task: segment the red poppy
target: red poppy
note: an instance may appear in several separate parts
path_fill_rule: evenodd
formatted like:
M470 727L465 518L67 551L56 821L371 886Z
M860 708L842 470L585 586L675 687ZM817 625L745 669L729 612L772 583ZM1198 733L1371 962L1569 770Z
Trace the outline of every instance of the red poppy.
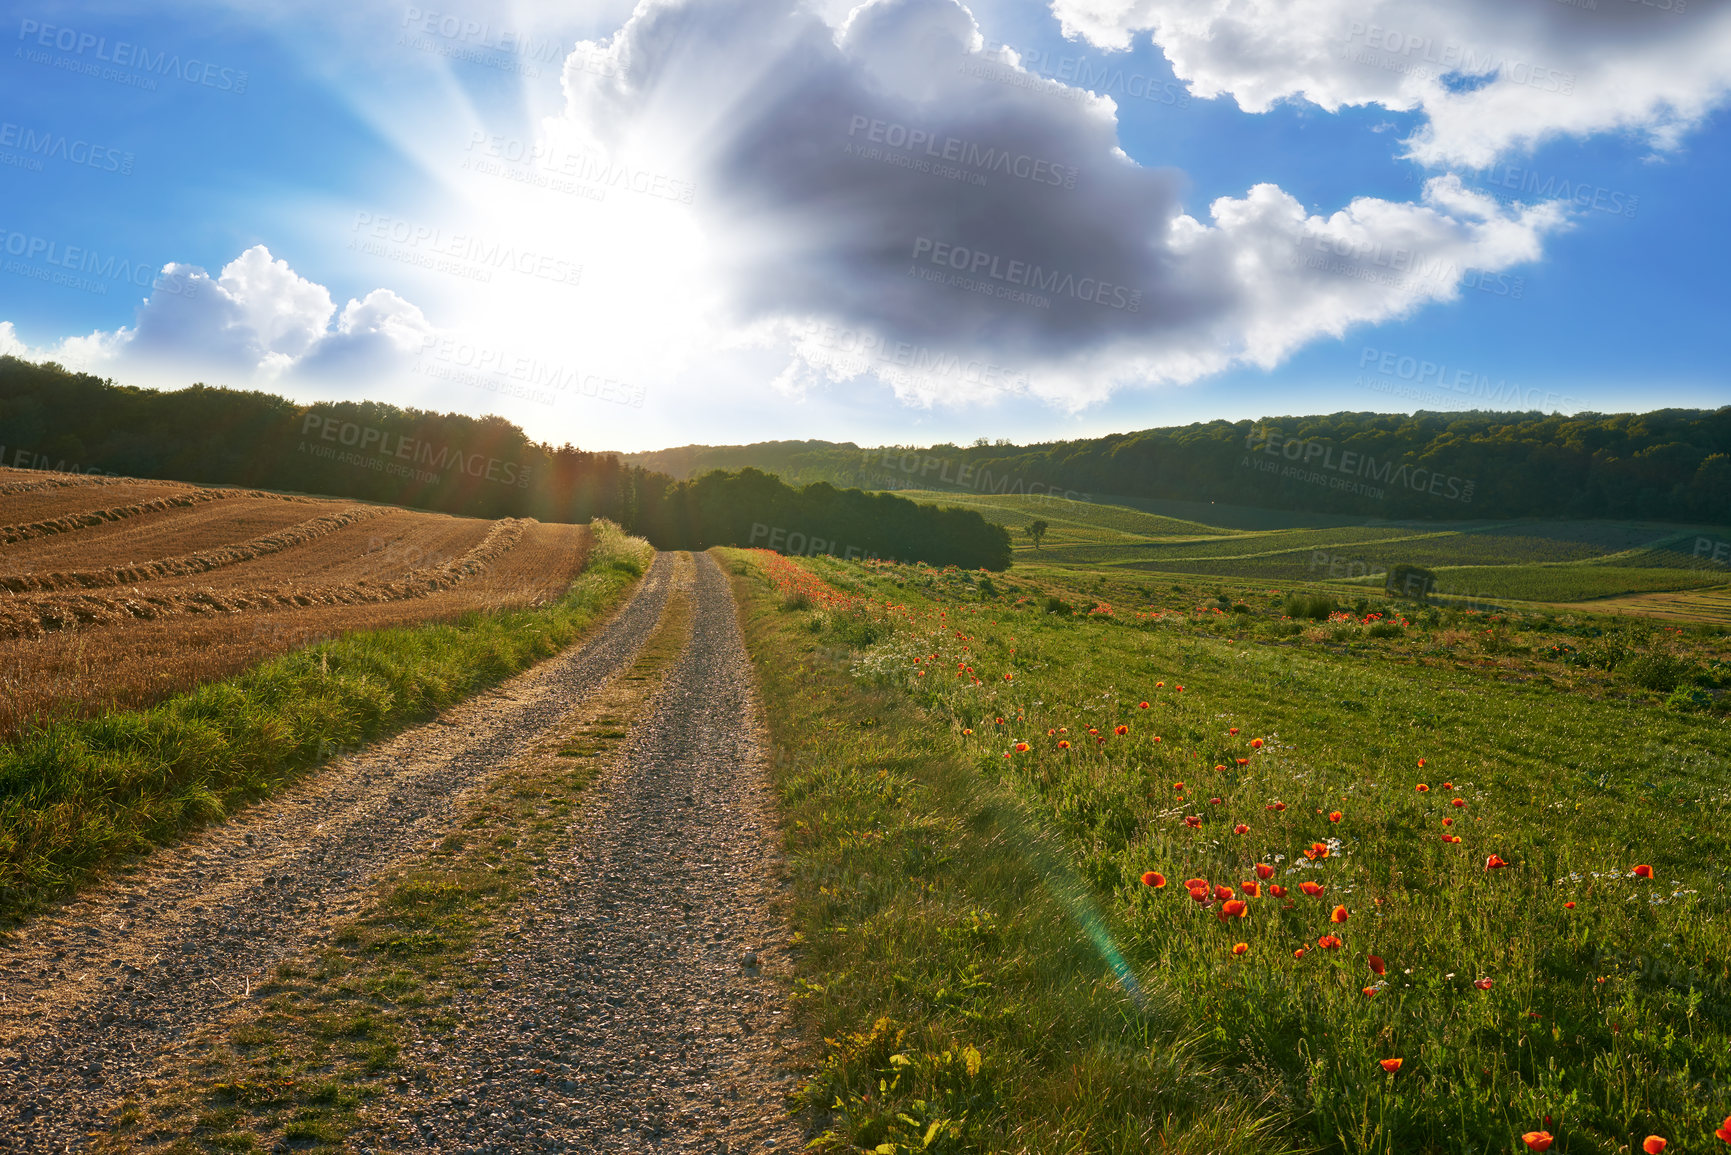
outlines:
M1090 728L1087 732L1091 735L1098 735L1098 728Z
M1232 899L1223 904L1221 912L1223 917L1232 917L1243 918L1247 917L1247 903L1238 899Z
M1198 815L1186 816L1184 820L1186 825L1192 828L1199 828L1201 824L1201 817Z
M1234 944L1232 948L1232 952L1235 956L1245 954L1248 950L1248 944L1243 942Z
M1178 790L1183 790L1186 784L1182 781L1177 781L1173 783L1173 789Z
M1445 834L1441 837L1445 843L1459 843L1461 840L1460 836Z
M1255 867L1255 871L1259 878L1265 880L1271 877L1275 871L1273 865L1266 863L1258 863Z
M970 728L964 728L962 732L964 736L970 736L973 734L973 730Z
M1314 861L1318 861L1329 856L1329 848L1327 844L1322 842L1314 842L1304 853L1306 857Z
M1128 734L1128 726L1121 724L1115 727L1114 732L1115 734L1120 736Z
M1269 889L1271 896L1283 899L1287 897L1288 891L1285 887L1272 883Z
M1067 739L1063 739L1058 742L1058 749L1068 749L1071 745Z
M1452 800L1452 806L1459 808L1464 808L1466 804L1464 799L1458 798Z
M1429 785L1421 783L1416 786L1417 792L1424 793L1429 791Z
M1146 701L1139 702L1139 709L1148 709L1150 704Z
M1247 825L1241 823L1234 826L1233 833L1241 835L1249 832L1249 828Z
M1377 955L1371 954L1367 960L1370 969L1376 974L1380 976L1386 974L1386 965L1383 959Z
M1565 909L1574 909L1577 904L1573 901L1568 901L1563 904Z
M1177 685L1175 688L1176 692L1180 693L1184 692L1184 685Z
M1236 736L1239 732L1239 728L1235 727L1229 728L1229 734Z
M1235 893L1232 888L1223 884L1217 884L1214 889L1214 896L1222 901L1234 898L1233 897Z
M1202 878L1195 878L1184 881L1185 888L1193 890L1200 888L1206 890L1210 888L1209 880Z
M1446 817L1442 820L1442 824L1446 827L1453 825L1453 819Z
M1005 724L1005 719L1002 717L996 717L996 724L1001 726Z
M1634 876L1646 879L1650 879L1654 876L1650 865L1643 864L1634 867Z
M1342 946L1342 940L1336 936L1331 934L1327 934L1320 937L1318 941L1320 946L1325 949L1337 949Z
M1261 897L1261 887L1259 882L1251 881L1247 881L1240 884L1240 890L1249 897Z
M1264 744L1264 740L1260 738L1251 739L1250 745L1252 749L1258 749L1262 748Z
M1474 981L1473 985L1478 989L1482 991L1487 991L1491 989L1493 985L1493 980L1486 978L1479 978Z
M1386 1073L1394 1073L1399 1070L1403 1062L1402 1058L1392 1058L1380 1060L1380 1064Z
M1714 1132L1715 1136L1728 1144L1731 1144L1731 1115L1728 1115L1722 1125Z
M1295 959L1302 959L1306 952L1304 948L1298 948L1293 952Z
M1643 1151L1648 1155L1659 1155L1667 1147L1667 1140L1657 1135L1650 1135L1643 1140Z
M1454 788L1452 782L1445 781L1441 784L1441 788L1448 790L1453 790Z
M1343 816L1340 811L1333 811L1328 816L1329 820L1334 823L1338 823L1342 820Z
M1337 905L1330 914L1330 922L1336 924L1341 924L1347 921L1350 917L1346 908L1342 905Z
M1426 759L1422 757L1418 759L1418 767L1423 768L1426 764Z
M1325 887L1313 881L1307 880L1300 884L1300 888L1303 893L1309 896L1319 896L1324 892Z
M1152 739L1156 743L1162 743L1162 737L1157 735Z
M1247 765L1249 760L1243 757L1235 758L1236 763L1239 765Z
M1523 1143L1530 1149L1537 1152L1543 1152L1548 1150L1554 1141L1552 1135L1547 1131L1536 1131L1526 1133L1521 1136Z
M1003 676L1003 680L1008 681L1013 680L1013 673L1007 671Z
M1164 681L1159 681L1155 684L1157 689L1164 688L1165 684Z
M1191 898L1201 904L1206 904L1210 902L1211 897L1207 888L1192 888L1189 892Z
M1020 742L1015 745L1015 750L1018 752L1027 752L1029 749L1029 744L1025 742Z
M1501 859L1499 855L1493 854L1487 858L1485 865L1485 870L1488 871L1505 867L1508 865L1506 861Z
M1212 797L1209 802L1213 805L1222 805L1222 799L1218 797Z
M1282 812L1287 808L1284 802L1277 801L1273 804L1275 810L1278 812Z
M1157 889L1162 888L1166 885L1167 880L1161 873L1153 871L1148 871L1143 874L1141 880L1143 884Z
M1373 997L1378 993L1377 988L1368 986L1363 988L1362 989L1362 993L1367 997Z

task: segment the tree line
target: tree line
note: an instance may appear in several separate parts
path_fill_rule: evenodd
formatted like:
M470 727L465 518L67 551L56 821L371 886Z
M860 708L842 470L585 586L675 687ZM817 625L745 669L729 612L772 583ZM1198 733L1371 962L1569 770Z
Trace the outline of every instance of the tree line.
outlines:
M1007 532L974 513L820 484L797 488L755 470L715 472L684 482L613 455L539 443L505 418L433 412L367 401L299 403L268 393L198 385L172 391L142 389L44 364L0 356L0 465L228 485L354 498L474 517L526 516L552 522L584 522L606 516L665 549L784 543L795 533L806 552L832 552L1002 571L1011 560ZM837 545L835 549L810 550L813 540Z
M929 489L979 493L1084 493L1099 501L1118 496L1207 502L1371 517L1450 520L1490 517L1618 518L1731 524L1731 406L1712 410L1663 410L1641 414L1437 413L1398 414L1350 413L1210 422L1029 446L998 444L907 446L866 449L850 443L773 442L750 446L692 446L626 457L630 461L683 476L709 468L754 466L792 480L879 489Z

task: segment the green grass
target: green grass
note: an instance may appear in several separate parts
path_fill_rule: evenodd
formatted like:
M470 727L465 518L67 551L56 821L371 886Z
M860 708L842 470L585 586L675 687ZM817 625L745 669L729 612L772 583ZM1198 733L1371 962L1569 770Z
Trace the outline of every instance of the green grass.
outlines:
M1546 520L1348 523L1343 519L1221 508L1218 523L1208 524L1209 507L1155 503L1153 508L1194 513L1202 521L1149 512L1150 503L1118 499L1085 502L1046 497L912 491L911 497L971 508L1011 530L1016 565L1124 569L1152 574L1209 576L1274 582L1323 581L1343 575L1381 572L1404 562L1438 570L1453 591L1486 597L1565 602L1636 593L1702 589L1731 582L1731 567L1704 562L1695 552L1700 537L1717 543L1731 536L1725 529L1644 522ZM1047 535L1038 549L1024 531L1036 518L1048 522Z
M927 712L897 689L865 687L850 673L846 618L794 609L749 553L724 551L732 560L745 630L765 698L793 886L790 914L801 959L793 997L809 1032L826 1040L823 1062L800 1096L815 1117L815 1151L954 1152L968 1151L1262 1153L1286 1149L1261 1121L1266 1107L1197 1051L1183 1008L1159 991L1141 1003L1126 993L1079 927L1116 925L1117 915L1096 905L1068 863L1068 850L1011 793L973 772L948 721Z
M818 560L802 563L843 590L876 600L877 642L861 650L832 641L834 610L782 611L759 655L778 734L797 754L783 781L812 946L805 981L820 989L823 1028L868 1036L878 1016L907 1029L913 1068L967 1042L997 1074L969 1150L1125 1150L1151 1117L1164 1119L1174 1148L1224 1149L1193 1103L1269 1115L1274 1133L1251 1144L1350 1152L1506 1152L1550 1115L1558 1152L1626 1152L1655 1132L1681 1151L1707 1150L1731 1105L1731 749L1722 698L1678 706L1666 646L1685 646L1698 668L1728 669L1724 631L1625 634L1588 620L1441 618L1378 640L1360 620L1286 630L1277 613L1061 616L981 595L965 575ZM1248 898L1248 917L1224 922L1185 894L1184 878L1238 887L1261 862L1290 896ZM869 1086L872 1061L842 1046L821 1094ZM1134 1082L1184 1038L1173 1064L1203 1084ZM1136 977L1147 1010L1117 992L1114 956ZM1114 1017L1125 1048L1114 1069L1100 1038ZM1000 797L1017 819L997 822L979 800ZM1332 838L1332 853L1312 866L1299 852ZM1065 1140L1047 1122L1086 1118ZM1138 881L1150 869L1171 880L1158 891ZM970 941L973 907L991 933ZM1321 899L1299 893L1301 879L1327 887ZM932 1074L920 1096L952 1093Z
M143 852L200 823L219 820L234 807L264 797L336 750L351 749L431 716L437 710L499 682L571 643L621 597L647 564L648 546L599 521L590 563L559 602L538 608L471 615L456 623L355 633L268 661L242 675L198 688L143 711L115 712L95 719L52 723L0 748L0 919L14 920L121 856Z

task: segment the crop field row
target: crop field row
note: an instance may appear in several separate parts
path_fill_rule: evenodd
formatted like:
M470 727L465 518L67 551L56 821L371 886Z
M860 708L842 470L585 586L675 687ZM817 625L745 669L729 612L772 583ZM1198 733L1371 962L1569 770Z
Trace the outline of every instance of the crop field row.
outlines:
M240 542L150 561L88 569L42 573L0 573L0 588L13 593L99 588L147 583L167 578L206 574L217 569L302 546L354 524L379 516L384 512L376 507L356 506L338 513L326 514Z
M177 491L173 485L101 485L100 493L137 497L126 517L93 516L124 507L92 502L94 485L43 485L23 495L38 504L23 515L41 512L46 495L81 494L83 509L56 509L63 527L0 547L0 690L0 733L13 733L33 719L146 705L210 679L238 672L276 654L351 630L457 619L467 612L536 604L558 597L584 566L590 540L585 527L509 519L500 522L232 490ZM31 524L17 517L15 495L0 503L0 516L15 525Z
M157 483L132 479L20 469L0 466L0 497L13 497L17 495L44 493L69 489L102 486L149 486Z
M1617 632L1544 618L1412 621L1391 604L1301 627L1273 608L1204 606L1145 614L1054 587L1075 613L974 575L816 558L797 565L760 554L750 560L819 645L841 654L859 694L834 701L835 726L870 725L872 694L899 695L918 707L957 766L1013 796L1064 861L1039 867L1075 916L1069 933L1092 948L1095 989L1115 989L1126 1036L1173 1034L1147 1061L1173 1065L1165 1089L1096 1134L1100 1149L1132 1149L1147 1120L1187 1116L1184 1064L1223 1071L1241 1099L1268 1113L1260 1150L1483 1152L1515 1149L1523 1134L1547 1130L1565 1151L1626 1152L1656 1134L1687 1150L1709 1150L1731 1087L1731 750L1716 697L1643 692L1660 669L1722 683L1731 653L1722 630ZM847 1008L868 988L885 1023L919 1023L897 1064L909 1077L870 1089L869 1018L824 1074L851 1142L903 1137L904 1120L967 1104L945 1081L940 1051L977 1050L981 1069L1022 1074L950 1119L992 1147L991 1129L1088 1114L1089 1087L1042 1068L1098 1061L1045 1051L1028 956L1005 956L998 944L1024 940L1013 901L993 911L930 908L928 940L951 943L945 968L920 970L914 938L875 908L880 880L831 868L810 919L813 956L851 962L807 979L822 1008ZM1626 689L1591 694L1552 676L1511 679L1511 649L1563 669L1571 659L1609 662ZM915 770L891 759L879 792L913 793ZM1482 665L1450 661L1479 637ZM1412 647L1392 662L1379 639Z
M40 537L90 528L101 524L214 500L221 500L237 496L240 491L226 490L192 490L156 497L149 496L150 491L140 494L138 501L93 510L88 508L89 498L74 491L64 492L63 496L80 500L37 504L31 512L38 515L54 512L54 506L72 506L75 511L58 516L42 516L36 521L0 527L0 544L11 544ZM22 512L15 499L8 502L8 512L15 516ZM120 496L110 491L105 497Z

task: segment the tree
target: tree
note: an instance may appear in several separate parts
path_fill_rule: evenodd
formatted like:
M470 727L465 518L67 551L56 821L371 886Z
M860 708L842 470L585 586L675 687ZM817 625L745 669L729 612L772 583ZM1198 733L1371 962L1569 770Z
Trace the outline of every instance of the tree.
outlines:
M1033 541L1036 549L1040 548L1041 542L1049 527L1047 522L1043 520L1035 520L1026 527L1027 534Z
M1437 578L1433 571L1414 565L1404 563L1393 566L1386 577L1385 591L1394 596L1411 598L1421 601L1428 601L1431 594L1437 591Z

